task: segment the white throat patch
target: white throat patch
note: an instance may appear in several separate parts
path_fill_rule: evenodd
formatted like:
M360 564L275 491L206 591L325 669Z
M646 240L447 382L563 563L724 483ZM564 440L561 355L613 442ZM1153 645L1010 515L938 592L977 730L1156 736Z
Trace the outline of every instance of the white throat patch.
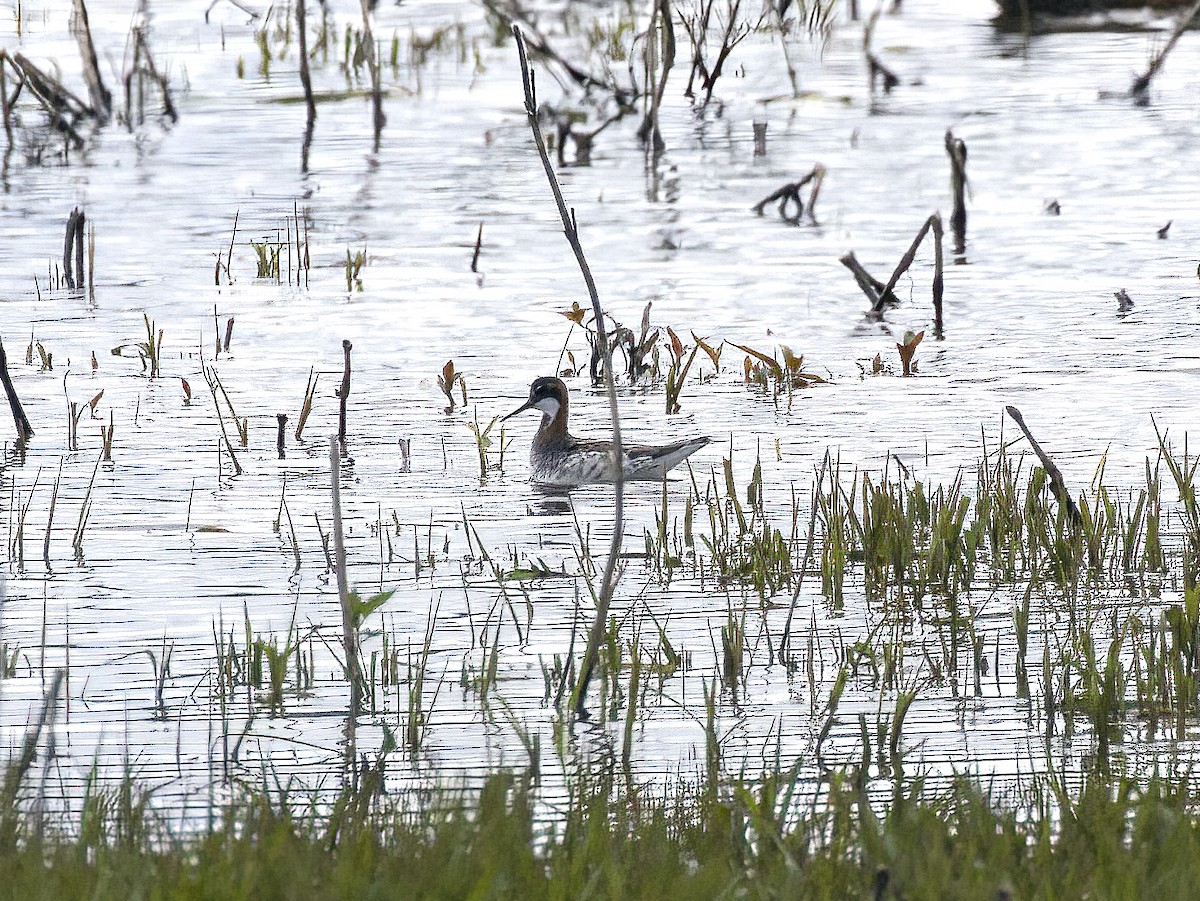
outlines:
M538 400L532 407L538 409L546 416L552 419L557 415L560 409L560 404L558 400L552 397L548 397Z

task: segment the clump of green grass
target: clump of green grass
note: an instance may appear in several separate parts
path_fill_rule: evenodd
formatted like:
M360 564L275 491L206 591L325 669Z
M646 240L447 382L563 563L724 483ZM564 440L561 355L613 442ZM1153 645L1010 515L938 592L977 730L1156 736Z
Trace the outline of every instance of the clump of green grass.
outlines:
M666 790L647 791L612 769L577 775L550 824L542 816L535 776L493 772L476 792L446 787L436 793L381 794L382 764L365 769L358 788L346 787L328 805L245 786L196 834L175 834L169 818L155 812L151 792L126 771L116 785L104 785L93 769L82 810L65 828L44 829L33 814L16 809L0 837L4 877L11 897L91 898L279 897L295 886L310 900L392 896L401 885L407 898L529 898L602 896L677 899L732 897L846 898L857 897L1145 897L1167 886L1191 886L1200 878L1200 833L1193 794L1186 779L1136 781L1121 773L1091 773L1074 789L1050 777L1034 782L1023 801L1003 801L964 776L935 791L916 779L898 786L887 802L868 799L857 769L831 771L816 787L800 784L788 767L758 776L681 782ZM1060 812L1053 827L1044 815L1052 807Z

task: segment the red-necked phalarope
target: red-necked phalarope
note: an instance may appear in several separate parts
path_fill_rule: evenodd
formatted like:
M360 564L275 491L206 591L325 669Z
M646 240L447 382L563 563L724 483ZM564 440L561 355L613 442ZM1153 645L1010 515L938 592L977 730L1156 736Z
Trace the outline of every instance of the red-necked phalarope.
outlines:
M529 409L537 409L544 415L532 443L530 458L532 469L531 482L561 487L573 487L581 484L613 481L612 442L607 440L591 440L575 438L568 431L568 389L563 381L555 377L539 377L532 383L528 401L504 418L509 418ZM696 437L664 445L624 445L624 480L663 480L667 472L710 441L709 437Z

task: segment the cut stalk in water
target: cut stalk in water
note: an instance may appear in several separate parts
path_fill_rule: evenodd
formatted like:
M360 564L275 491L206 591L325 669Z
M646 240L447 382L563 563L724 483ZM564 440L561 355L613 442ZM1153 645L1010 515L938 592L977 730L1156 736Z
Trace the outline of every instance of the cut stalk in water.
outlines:
M7 88L7 77L6 72L7 54L0 50L0 110L6 135L8 148L11 150L13 146L13 135L11 117L11 110Z
M108 427L101 426L102 448L102 454L101 459L105 462L112 462L112 449L114 433L114 420L111 408Z
M162 115L175 123L179 118L171 96L168 79L159 69L155 62L146 37L147 28L144 23L133 26L131 34L132 42L132 62L123 79L125 114L127 128L132 131L135 124L143 124L145 117L145 83L147 79L158 88L161 98ZM133 97L135 79L137 83L137 112L135 117Z
M1139 101L1145 101L1149 86L1151 81L1164 64L1169 53L1200 12L1200 2L1196 2L1184 13L1180 17L1170 37L1161 49L1154 54L1145 72L1136 78L1130 87L1129 96Z
M851 271L859 287L871 303L873 310L888 305L894 306L899 305L899 299L891 292L885 292L885 284L873 277L857 259L853 251L849 251L838 260Z
M299 74L304 93L306 108L306 134L311 134L317 114L312 86L307 45L306 14L306 0L296 0L296 18L298 42L299 68Z
M958 258L965 254L967 219L965 202L967 149L964 141L954 136L952 131L947 130L945 137L945 146L951 162L951 184L953 203L951 219L951 228L954 239L954 253Z
M361 0L361 6L363 25L362 45L371 79L372 121L374 136L373 150L378 154L380 147L381 133L387 121L382 106L381 67L371 27L371 11L375 4L372 0Z
M482 245L483 222L480 222L478 229L471 262L469 270L473 273L478 273L478 264L481 253Z
M83 265L85 214L76 206L68 217L64 239L63 262L63 272L69 290L82 290L85 286L85 275ZM72 263L72 251L74 251L74 263Z
M279 459L285 459L286 455L285 450L285 431L288 418L287 414L283 413L277 413L277 453Z
M8 371L7 359L1 339L0 342L0 381L3 385L10 407L16 429L19 444L23 445L33 436L34 431L26 416Z
M752 210L761 217L767 204L779 201L778 212L781 219L792 224L799 224L806 211L810 220L815 223L815 206L826 171L825 167L818 163L803 178L796 182L785 184L755 204ZM807 208L800 193L801 189L811 183L809 200ZM794 205L795 213L789 212L789 205Z
M339 401L339 416L338 441L344 444L346 437L346 419L348 398L350 390L351 370L351 357L352 343L348 340L342 340L344 359L344 365L342 379L337 394Z
M884 94L890 94L892 89L900 84L900 79L893 71L880 61L871 48L874 28L882 11L882 7L878 7L871 16L864 27L863 38L863 50L868 69L870 94L874 96L876 92L876 83L880 81Z
M1059 504L1065 511L1073 524L1078 525L1081 519L1079 511L1066 486L1061 472L1032 435L1024 420L1022 415L1018 408L1010 405L1006 407L1007 413L1017 424L1027 439L1050 479L1052 492Z
M106 124L111 116L112 106L112 96L102 82L96 53L90 30L87 11L83 0L74 0L70 23L70 27L79 47L84 79L87 85L92 114L99 124Z
M886 297L890 295L901 277L913 263L917 250L928 233L933 230L936 239L941 237L940 218L939 213L933 213L922 225L910 246L901 259L888 282L884 287L872 312L878 314L882 312ZM938 283L939 269L935 277L935 287ZM935 257L940 256L935 249Z
M75 126L81 120L96 120L95 112L90 106L66 88L52 75L40 69L20 52L10 55L5 53L3 58L12 65L21 82L39 102L47 114L51 125L69 139L69 146L79 150L84 144L84 139Z
M597 608L572 698L572 707L578 716L584 718L587 689L598 657L600 644L603 638L610 604L616 584L616 568L622 539L624 474L622 465L623 453L619 413L610 348L598 292L582 249L573 213L566 206L549 157L538 119L538 112L533 73L529 66L523 33L515 24L513 30L520 58L526 114L562 223L565 236L574 254L589 294L594 313L598 342L604 358L604 372L609 402L614 461L614 511L613 534L597 598Z
M644 73L645 83L654 85L646 100L646 108L643 121L638 130L638 135L643 144L656 153L666 148L659 128L659 114L669 74L674 65L676 45L673 24L673 12L668 0L655 0L646 40L646 50L644 54Z

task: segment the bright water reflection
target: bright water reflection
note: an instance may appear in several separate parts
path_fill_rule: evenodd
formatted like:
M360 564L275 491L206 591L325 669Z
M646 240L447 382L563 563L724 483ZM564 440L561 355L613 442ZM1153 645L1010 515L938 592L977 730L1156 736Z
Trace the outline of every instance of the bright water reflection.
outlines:
M399 682L382 688L359 740L370 750L407 725L414 661L436 610L423 702L429 718L411 773L476 776L489 764L524 765L523 732L540 733L547 777L554 779L546 676L591 605L578 558L582 542L598 557L608 543L610 494L602 488L548 496L526 483L531 421L512 423L503 469L481 484L470 418L485 423L522 401L531 377L553 370L570 324L557 313L587 298L557 223L524 122L512 41L495 44L480 8L467 4L380 8L376 30L385 44L462 22L465 43L386 72L388 122L378 154L372 152L366 99L322 102L306 175L299 173L303 115L293 51L261 78L252 25L228 3L206 24L203 2L154 8L152 42L179 93L176 127L109 128L67 165L11 155L0 210L0 298L13 377L38 435L25 456L7 453L1 477L9 548L2 637L16 671L0 685L0 725L14 746L55 667L69 666L68 701L57 733L63 783L78 786L94 756L114 770L126 759L167 796L207 792L214 776L326 778L337 767L346 694L337 659L339 608L321 537L331 528L326 436L335 430L342 339L353 341L354 371L343 487L352 582L364 593L397 589L369 627L368 656L394 650ZM1185 64L1166 66L1144 108L1099 93L1124 88L1155 40L1143 33L1056 33L1023 40L991 26L991 3L926 0L879 21L874 42L904 81L890 96L868 97L858 26L839 25L825 51L791 41L805 96L792 101L777 39L754 36L739 47L709 109L695 113L673 74L663 115L664 155L647 163L630 116L600 136L592 167L561 170L607 310L632 325L650 300L654 324L767 349L786 343L832 383L800 394L789 411L742 385L740 352L726 346L720 375L684 389L681 415L664 417L661 385L622 391L626 431L645 441L702 432L718 440L694 459L701 487L731 452L740 486L761 454L768 509L787 533L794 485L806 529L814 474L828 448L846 468L879 472L893 456L931 483L951 479L997 443L1004 404L1018 405L1074 486L1086 486L1104 454L1110 486L1135 488L1156 442L1151 416L1178 437L1196 422L1197 281L1191 244L1200 189L1196 80ZM717 674L721 625L745 610L747 680L718 704L728 769L799 758L810 768L837 661L879 621L858 584L836 608L811 578L798 594L793 630L800 671L769 664L791 600L785 591L764 614L754 594L686 575L662 585L633 557L616 596L623 638L655 646L659 627L690 664L647 695L632 756L646 776L696 768L704 762L704 682ZM1044 729L1035 702L1014 697L1013 596L1002 590L972 599L989 671L979 685L936 683L919 694L904 734L911 761L943 774L952 766L1005 775L1042 767ZM928 214L949 208L945 129L967 141L972 192L967 260L946 272L946 341L920 345L918 378L861 375L876 353L898 369L893 346L905 329L928 328L931 254L923 249L885 326L863 322L864 299L837 258L851 248L876 276L886 277ZM293 632L310 656L313 682L272 717L259 691L241 685L222 703L216 694L218 649ZM95 298L45 288L68 210L80 204L97 230ZM255 279L253 242L277 236L296 205L307 217L313 264L305 289ZM823 751L828 763L861 758L860 712L872 725L895 701L864 673L851 681ZM63 64L70 82L77 57L59 4L27 4L20 38L6 21L5 46ZM790 227L750 206L819 161L829 169L814 225ZM249 434L234 477L201 370L212 362ZM275 455L276 413L297 418L310 366L321 374L304 440ZM640 552L662 499L655 487L629 490L626 551ZM145 339L143 311L165 332L162 378L108 349ZM80 557L70 545L111 409L115 426L114 462L98 468ZM448 358L466 373L469 407L446 415L435 377ZM573 378L577 430L604 431L604 398ZM96 420L83 412L78 451L66 451L66 397L82 405L103 389ZM94 11L97 45L124 46L127 11ZM580 732L585 754L620 747L619 720ZM1029 659L1061 624L1058 610L1037 609ZM236 319L231 350L213 359L214 311ZM499 584L498 570L535 564L563 575ZM232 284L212 284L238 215ZM30 336L54 355L51 372L20 362ZM344 257L363 249L362 292L345 290ZM690 484L684 475L667 486L672 516L681 516ZM1052 750L1075 760L1091 743L1084 729ZM332 64L317 72L318 90L343 90L347 83ZM768 122L768 154L754 156L752 121ZM1158 610L1149 589L1111 602ZM479 277L468 269L478 224L484 223ZM397 439L412 440L411 472L400 472ZM482 699L479 684L495 654L496 680ZM1113 290L1131 294L1135 309L1119 316ZM61 466L47 559L42 543ZM568 104L543 76L543 100ZM1130 753L1152 759L1152 741Z

